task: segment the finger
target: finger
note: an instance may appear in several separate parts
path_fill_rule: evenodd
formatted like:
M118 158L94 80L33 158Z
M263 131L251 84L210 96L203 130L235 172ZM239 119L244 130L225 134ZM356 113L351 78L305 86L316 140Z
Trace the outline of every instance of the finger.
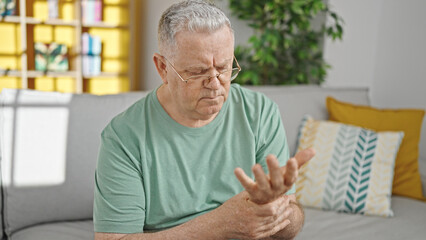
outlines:
M278 161L274 155L268 155L266 159L269 171L270 179L272 190L277 191L280 193L278 194L283 194L279 191L283 189L283 176L281 173Z
M287 162L284 177L284 185L288 187L289 189L295 182L297 177L298 171L297 166L298 168L297 161L295 158L290 158Z
M286 227L291 223L288 219L274 226L267 226L270 227L266 229L258 235L258 239L272 239L267 237L269 237L276 234L277 233Z
M271 217L271 219L267 219L268 223L275 221L276 217L273 217L284 211L286 206L289 205L287 200L281 197L279 197L273 201L260 205L257 206L256 213L258 216L265 217Z
M278 226L279 226L279 230L277 230L277 231L281 230L290 223L288 221L286 224L282 224L285 222L290 220L289 219L292 213L293 213L293 209L291 207L287 207L284 211L276 215L274 221L270 221L269 223L263 225L259 230L267 232L274 231L274 229Z
M254 174L257 186L260 190L266 191L270 191L271 189L270 183L268 178L262 168L261 165L257 164L253 166L252 170Z
M280 199L279 205L279 209L278 207L277 213L279 216L283 215L288 208L290 208L290 200L288 198L282 197Z
M249 177L245 174L244 170L240 168L236 168L234 171L234 173L239 181L242 185L247 191L247 192L251 193L256 186L256 183Z
M300 151L294 156L297 160L298 168L299 168L315 156L316 152L313 148L308 148L301 151Z
M285 228L289 225L290 225L291 221L287 219L285 220L273 228L271 232L271 235L274 235Z
M289 220L290 217L293 212L293 209L291 207L287 207L284 211L279 214L275 221L276 222L271 223L271 226L277 225L287 220Z

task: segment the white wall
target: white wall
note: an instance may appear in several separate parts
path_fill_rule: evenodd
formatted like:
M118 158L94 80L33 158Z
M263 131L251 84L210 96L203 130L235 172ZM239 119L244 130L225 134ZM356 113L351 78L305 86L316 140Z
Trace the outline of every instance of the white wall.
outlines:
M382 7L382 13L380 21L378 45L376 52L377 56L371 95L372 104L379 107L394 108L415 108L426 109L426 16L425 12L426 8L426 1L422 0L394 0L392 1L384 1ZM426 160L426 117L423 122L422 135L420 146L420 153L422 158Z
M371 87L371 102L373 106L383 108L417 108L426 109L426 13L426 0L329 0L334 9L345 19L344 32L344 38L342 43L331 43L327 41L325 45L325 57L334 68L330 71L325 85L333 87L342 86L364 86ZM426 118L423 123L422 138L420 145L422 159L426 159Z
M378 38L379 20L381 12L381 7L383 0L329 0L330 7L344 19L343 30L344 28L343 41L338 40L333 41L329 38L326 39L324 45L324 58L333 68L328 71L328 75L324 85L335 87L370 87L374 76L376 54L375 50L378 44ZM327 18L327 25L330 25L334 22Z
M143 13L146 15L145 19L145 23L142 27L144 32L142 35L144 39L143 43L144 45L142 48L142 55L141 55L144 59L141 61L143 65L142 68L143 70L141 82L142 81L141 85L144 90L150 90L154 89L161 84L161 79L158 74L152 59L154 53L158 52L157 39L157 34L158 22L163 12L171 5L176 2L179 2L179 0L150 0L145 2Z

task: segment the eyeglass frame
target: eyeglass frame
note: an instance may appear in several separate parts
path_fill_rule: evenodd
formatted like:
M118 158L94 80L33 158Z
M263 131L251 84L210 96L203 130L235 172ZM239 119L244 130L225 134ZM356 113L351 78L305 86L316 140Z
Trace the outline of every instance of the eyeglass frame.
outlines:
M230 71L236 70L238 69L238 71L233 78L232 74L229 82L232 82L238 75L241 70L241 68L234 54L233 56L233 60L235 60L237 67L237 68L232 68L232 67L228 70L225 71L221 73L216 74L212 76L204 75L197 75L191 76L185 79L181 76L170 61L164 56L161 56L169 63L173 70L183 82L188 83L188 80L191 78L200 78L200 79L204 77L210 81L211 78L218 78L219 81L224 82L226 82L219 79L219 77L223 74Z

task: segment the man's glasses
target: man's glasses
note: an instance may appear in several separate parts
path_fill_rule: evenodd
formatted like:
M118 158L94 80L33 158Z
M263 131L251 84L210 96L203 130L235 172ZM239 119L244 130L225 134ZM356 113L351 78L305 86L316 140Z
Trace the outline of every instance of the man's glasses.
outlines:
M180 79L186 83L191 82L204 82L205 80L209 80L213 78L217 78L222 82L229 82L234 80L238 75L241 70L241 68L238 63L237 59L233 55L233 63L235 60L236 66L237 67L232 67L212 76L210 75L195 75L185 78L182 77L177 71L173 65L167 58L163 56L166 60L171 66L174 72L178 75Z

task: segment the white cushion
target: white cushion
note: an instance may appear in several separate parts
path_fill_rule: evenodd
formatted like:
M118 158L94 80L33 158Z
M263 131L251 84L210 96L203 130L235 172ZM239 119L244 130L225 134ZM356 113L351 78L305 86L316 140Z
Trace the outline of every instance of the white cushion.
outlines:
M308 115L302 122L299 137L299 150L311 147L316 150L316 155L306 164L300 170L296 184L297 188L296 195L302 205L323 209L370 215L389 216L393 215L390 201L396 154L397 154L404 132L376 132L358 127L330 121L316 121Z

